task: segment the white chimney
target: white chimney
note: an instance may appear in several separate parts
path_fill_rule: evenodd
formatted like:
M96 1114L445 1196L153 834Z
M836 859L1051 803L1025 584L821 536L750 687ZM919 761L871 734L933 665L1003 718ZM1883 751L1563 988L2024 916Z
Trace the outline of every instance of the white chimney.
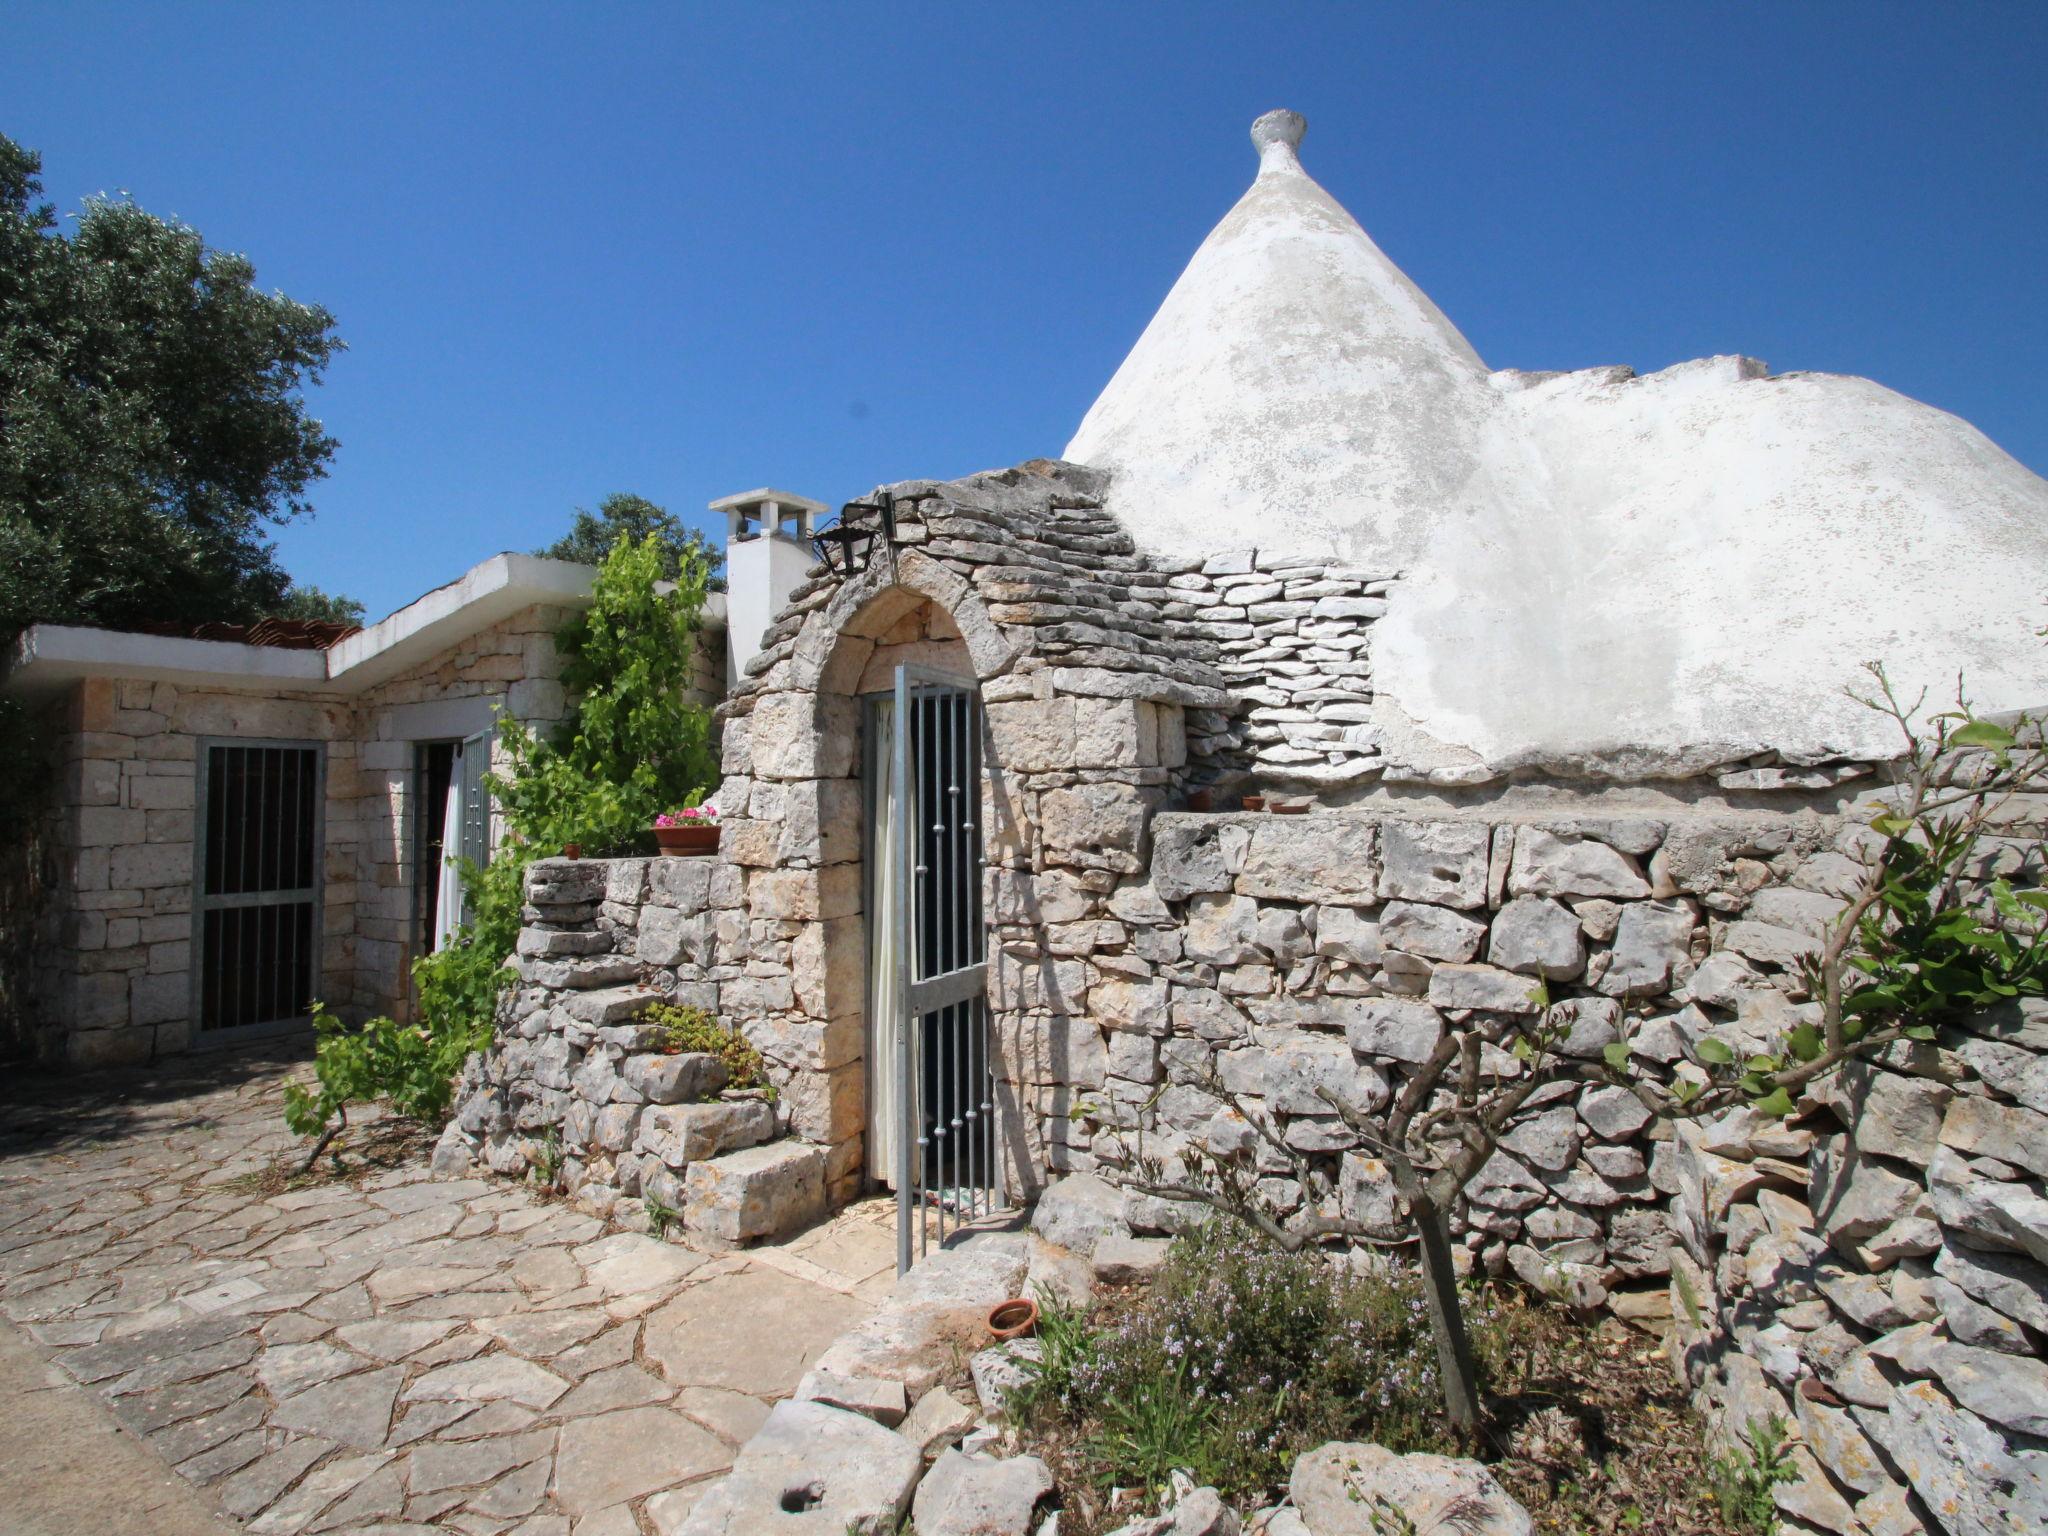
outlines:
M746 665L761 649L762 635L817 559L810 540L818 520L829 510L821 503L785 491L763 488L711 501L709 510L726 514L728 529L726 548L728 689L738 684Z

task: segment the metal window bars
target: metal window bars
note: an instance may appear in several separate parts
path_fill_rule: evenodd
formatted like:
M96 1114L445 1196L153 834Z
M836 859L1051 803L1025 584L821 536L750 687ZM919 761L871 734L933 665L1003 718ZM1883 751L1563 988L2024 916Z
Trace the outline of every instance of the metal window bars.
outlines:
M321 873L323 858L324 750L317 742L201 740L198 751L196 797L197 816L193 911L192 1015L198 1044L227 1044L239 1038L291 1028L305 1023L320 985Z

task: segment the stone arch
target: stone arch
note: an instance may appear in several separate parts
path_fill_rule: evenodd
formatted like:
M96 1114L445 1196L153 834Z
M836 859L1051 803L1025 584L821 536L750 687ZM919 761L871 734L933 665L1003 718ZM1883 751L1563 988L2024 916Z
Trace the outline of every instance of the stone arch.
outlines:
M913 662L985 681L1008 670L1018 654L968 585L944 565L913 552L902 552L888 565L846 583L806 619L790 657L765 677L747 724L746 817L728 820L722 856L745 869L749 972L737 991L751 1006L729 1010L773 1064L794 1133L828 1148L828 1190L835 1205L855 1197L867 1181L865 1142L868 1110L868 816L863 787L864 696L887 690L898 662ZM1010 819L993 811L984 773L983 826L1006 826ZM772 982L778 959L787 964L788 987Z

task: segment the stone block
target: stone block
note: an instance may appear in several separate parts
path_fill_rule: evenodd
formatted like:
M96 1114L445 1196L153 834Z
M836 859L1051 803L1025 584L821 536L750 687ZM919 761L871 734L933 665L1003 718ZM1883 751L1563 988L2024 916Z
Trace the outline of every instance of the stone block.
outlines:
M1030 1536L1037 1504L1055 1487L1051 1470L1037 1457L1025 1455L996 1459L949 1450L943 1452L917 1488L913 1505L914 1529L924 1536Z
M1380 997L1362 1000L1351 1009L1344 1028L1350 1048L1360 1056L1420 1064L1428 1060L1441 1040L1444 1027L1442 1016L1434 1006L1417 998Z
M675 1536L763 1536L777 1532L895 1532L905 1523L923 1464L919 1450L900 1435L866 1417L818 1402L785 1401L773 1407L764 1426L744 1445L728 1474L708 1486L675 1531ZM788 1500L794 1492L801 1512L792 1514Z
M1342 960L1362 965L1377 965L1382 959L1384 943L1379 924L1349 906L1326 906L1318 909L1316 927L1316 952L1323 957Z
M1912 1212L1922 1195L1921 1187L1861 1154L1847 1135L1839 1135L1823 1140L1813 1156L1809 1203L1825 1236L1838 1245L1876 1233Z
M1289 1483L1293 1504L1307 1530L1330 1536L1367 1536L1382 1519L1381 1506L1398 1512L1420 1532L1456 1527L1472 1536L1531 1536L1535 1528L1527 1511L1504 1490L1485 1467L1476 1462L1423 1453L1400 1455L1376 1444L1333 1442L1302 1455L1295 1463Z
M1236 872L1242 868L1250 837L1245 825L1208 816L1173 815L1157 818L1154 823L1151 877L1157 895L1167 901L1182 901L1196 894L1229 892Z
M718 1056L700 1052L627 1055L619 1065L619 1075L627 1086L648 1104L663 1105L700 1101L718 1093L727 1085L728 1071Z
M146 817L143 811L105 806L84 806L76 814L76 843L83 848L111 846L119 850L142 842L145 835Z
M1156 706L1144 701L1101 698L1082 698L1072 701L1074 720L1074 754L1065 766L1083 768L1147 767L1160 764Z
M1990 1157L2022 1167L2038 1176L2048 1177L2048 1117L2016 1105L2006 1105L1978 1096L1958 1096L1948 1105L1939 1132L1939 1143L1968 1154Z
M145 843L135 846L120 846L113 849L109 877L115 887L146 890L166 886L189 886L193 879L193 844L189 841L179 842Z
M860 859L864 810L859 779L848 777L800 781L789 785L783 800L780 835L776 847L776 862L787 863L800 859L822 865L851 862Z
M653 1154L668 1166L679 1169L736 1149L755 1146L775 1134L775 1114L772 1108L756 1098L652 1106L642 1115L636 1140L636 1149Z
M130 1020L136 1024L159 1024L185 1018L191 1007L191 982L188 972L181 970L174 973L145 974L133 978L130 991Z
M1118 784L1083 784L1072 788L1047 791L1039 800L1039 831L1047 850L1119 851L1135 854L1140 850L1152 804L1151 795L1137 786Z
M1383 945L1438 961L1459 962L1472 960L1488 930L1485 924L1446 907L1394 899L1382 909L1378 924Z
M126 785L126 802L130 807L146 811L169 810L191 810L194 805L195 781L190 774L150 774L131 776Z
M1166 1034L1169 1023L1167 982L1159 981L1136 982L1113 976L1105 976L1091 987L1088 992L1089 1012L1106 1029L1134 1031L1155 1035Z
M1045 1188L1032 1212L1031 1227L1044 1239L1084 1257L1092 1255L1102 1240L1113 1235L1129 1235L1124 1216L1125 1193L1092 1173L1078 1173L1054 1181Z
M1416 821L1390 818L1381 825L1380 846L1384 866L1379 885L1381 895L1390 899L1427 902L1465 910L1481 907L1486 902L1491 830L1481 823Z
M755 777L772 780L794 780L847 777L854 772L859 736L858 702L847 694L782 692L761 695L749 719L752 771Z
M747 901L750 912L757 918L779 921L807 921L855 915L862 911L860 866L842 864L816 869L783 869L756 871L747 880Z
M1111 1053L1100 1027L1092 1018L1064 1013L1034 1012L998 1016L999 1074L1020 1082L1101 1089L1111 1068ZM1152 1041L1150 1035L1117 1033L1112 1040Z
M1599 990L1610 997L1644 997L1662 995L1691 974L1690 947L1698 916L1688 900L1632 902L1621 910L1613 943L1611 964L1598 982Z
M1574 836L1564 836L1533 826L1518 827L1508 889L1515 895L1545 895L1570 898L1595 897L1634 899L1650 896L1651 888L1632 858L1601 842Z
M863 1010L866 977L864 924L857 914L806 925L791 945L791 979L797 1004L816 1019L856 1014Z
M819 1219L825 1213L825 1148L784 1140L689 1164L684 1183L686 1229L714 1244L732 1245L793 1232Z
M1379 835L1374 821L1339 814L1288 817L1260 816L1252 819L1250 841L1233 885L1239 894L1304 903L1368 904L1374 901L1380 884Z
M858 1137L864 1129L866 1111L864 1066L858 1061L830 1070L809 1070L797 1072L782 1086L781 1104L793 1133L821 1145L837 1145Z
M669 967L689 965L708 966L712 960L712 927L708 914L702 911L691 913L663 906L648 906L642 909L634 951L637 959L651 965Z
M993 763L1018 773L1066 770L1076 766L1077 733L1076 702L1072 697L987 703L985 710Z
M1259 961L1265 957L1258 943L1259 903L1246 896L1203 894L1189 898L1182 934L1184 952L1190 959L1217 964L1233 964Z
M1360 1115L1374 1114L1388 1103L1392 1094L1386 1078L1372 1066L1358 1063L1347 1040L1332 1036L1293 1031L1277 1032L1266 1040L1265 1090L1271 1109L1294 1115L1335 1115L1331 1099Z
M1538 989L1541 983L1533 983L1529 977L1487 965L1438 965L1431 974L1427 995L1430 1003L1440 1008L1531 1014L1539 1011Z
M664 857L647 862L648 898L656 906L673 908L687 914L697 913L712 905L711 895L714 878L722 865L720 860L695 857Z
M1580 915L1547 896L1519 896L1507 902L1492 920L1487 959L1496 967L1559 981L1575 977L1586 967L1586 930Z
M861 1415L893 1429L903 1422L909 1409L902 1381L879 1377L851 1376L813 1368L799 1382L793 1398L801 1402L817 1402Z

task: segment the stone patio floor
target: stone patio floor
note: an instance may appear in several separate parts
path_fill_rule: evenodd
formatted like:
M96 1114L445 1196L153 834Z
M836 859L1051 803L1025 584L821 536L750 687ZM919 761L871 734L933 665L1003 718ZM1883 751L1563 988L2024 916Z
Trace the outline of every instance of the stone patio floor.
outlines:
M0 1091L0 1311L224 1514L261 1533L458 1531L473 1536L663 1536L834 1336L866 1317L894 1282L892 1208L869 1201L786 1243L723 1256L616 1231L566 1205L504 1182L429 1178L423 1148L385 1170L266 1196L259 1176L295 1144L281 1123L282 1083L295 1062L219 1056L82 1079L19 1073ZM105 1529L145 1514L101 1504Z

